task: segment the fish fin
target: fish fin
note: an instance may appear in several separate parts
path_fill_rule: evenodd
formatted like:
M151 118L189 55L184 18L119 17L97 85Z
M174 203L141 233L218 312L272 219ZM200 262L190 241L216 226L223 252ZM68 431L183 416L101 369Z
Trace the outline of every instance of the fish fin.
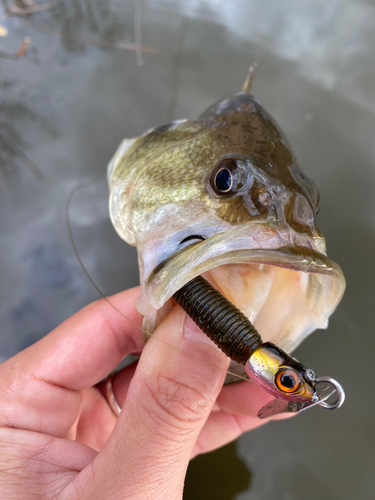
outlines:
M255 63L250 66L246 79L242 87L241 91L245 93L250 93L251 88L254 80L258 64L256 61Z

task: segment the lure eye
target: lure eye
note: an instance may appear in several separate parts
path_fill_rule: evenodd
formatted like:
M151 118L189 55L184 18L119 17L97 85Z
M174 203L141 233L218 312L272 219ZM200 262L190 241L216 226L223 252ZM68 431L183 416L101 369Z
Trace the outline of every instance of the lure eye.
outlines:
M288 369L282 369L277 373L275 381L277 388L282 392L286 393L290 393L294 392L298 390L300 386L300 379L298 375L294 370Z
M232 159L227 159L221 161L215 168L212 174L211 179L211 183L212 187L216 193L220 195L225 194L229 194L237 190L237 167L236 162Z

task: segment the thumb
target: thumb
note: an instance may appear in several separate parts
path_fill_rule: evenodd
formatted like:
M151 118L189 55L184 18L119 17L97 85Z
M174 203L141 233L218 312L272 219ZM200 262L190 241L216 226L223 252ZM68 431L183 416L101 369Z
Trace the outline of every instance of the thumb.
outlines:
M118 422L108 442L93 464L98 466L99 474L95 473L95 498L128 498L176 499L181 498L186 471L194 445L218 395L222 386L229 360L198 328L178 305L171 312L155 331L154 336L145 346L132 381Z

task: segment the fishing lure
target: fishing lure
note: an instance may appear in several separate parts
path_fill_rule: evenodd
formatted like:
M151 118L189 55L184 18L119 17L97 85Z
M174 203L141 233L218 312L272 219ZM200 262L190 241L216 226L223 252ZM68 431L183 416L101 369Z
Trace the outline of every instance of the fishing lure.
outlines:
M333 379L328 377L317 378L311 369L307 369L298 361L290 356L274 344L269 342L263 343L259 334L247 317L234 306L203 278L200 275L186 284L178 291L173 296L176 301L211 340L231 359L244 365L249 379L258 384L265 390L277 398L259 410L258 417L265 418L279 413L290 412L299 412L317 404L327 409L338 409L344 402L345 394L341 385ZM333 404L325 401L337 391L337 398ZM325 387L318 387L321 383Z
M339 266L326 256L325 240L317 225L316 216L319 209L319 193L313 181L303 174L281 129L249 92L254 75L252 67L242 91L217 103L195 120L179 120L149 131L139 138L124 140L109 165L108 178L110 189L110 216L116 230L124 240L137 247L142 295L136 306L144 316L143 328L147 338L170 310L173 298L232 361L232 369L241 367L250 379L275 396L274 400L259 411L260 418L283 412L301 411L317 404L330 410L343 405L345 395L340 383L328 377L319 378L284 351L291 351L314 329L327 327L328 318L341 299L345 288L345 279ZM335 392L337 397L332 404L327 401Z

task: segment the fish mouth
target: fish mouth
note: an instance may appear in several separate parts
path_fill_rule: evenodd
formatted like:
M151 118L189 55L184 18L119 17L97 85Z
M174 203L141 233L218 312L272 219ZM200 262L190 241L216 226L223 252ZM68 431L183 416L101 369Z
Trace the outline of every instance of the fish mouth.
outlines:
M340 301L345 289L345 280L341 268L324 254L311 247L300 245L287 245L274 248L246 248L245 242L239 243L232 240L228 246L228 240L220 234L207 240L192 243L174 253L154 268L145 283L145 294L153 312L149 310L149 319L157 313L159 319L146 322L144 326L153 329L170 307L170 299L177 290L198 275L202 275L232 303L245 314L258 330L263 340L273 342L289 353L310 333L318 328L327 328L328 319Z

